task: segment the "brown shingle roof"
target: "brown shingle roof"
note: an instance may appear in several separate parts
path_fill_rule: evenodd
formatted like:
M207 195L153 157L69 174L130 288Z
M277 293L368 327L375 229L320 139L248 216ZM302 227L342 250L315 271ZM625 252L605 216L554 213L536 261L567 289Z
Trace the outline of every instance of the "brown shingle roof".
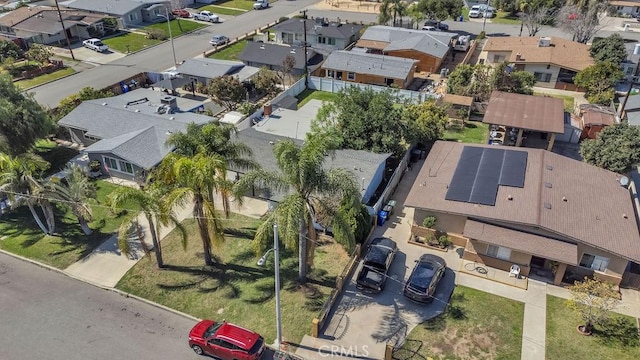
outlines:
M473 103L473 97L470 97L452 94L445 94L443 98L441 99L446 103L448 103L458 105L471 106Z
M577 265L578 254L576 245L532 234L471 220L467 220L464 229L464 236L479 240L486 243L506 247L532 255L542 256L548 259L559 261L571 265Z
M511 52L508 62L518 64L553 64L558 66L576 71L582 70L594 64L594 62L590 55L589 46L587 45L555 37L551 37L551 46L543 47L538 46L539 37L492 37L487 40L482 50L489 52ZM517 54L520 54L520 58L516 59Z
M593 110L587 110L582 115L582 120L585 125L613 125L615 121L615 117L613 114L607 113L601 111Z
M524 184L523 188L499 186L495 206L445 200L445 196L464 146L492 147L489 145L474 145L439 141L434 144L414 184L407 197L406 206L434 211L456 214L485 221L504 222L513 226L524 225L550 232L556 236L589 245L640 263L640 236L629 191L618 184L618 174L540 149L510 148L516 151L526 151L528 155Z
M374 40L369 40L361 39L357 41L356 46L359 47L367 48L372 49L382 50L388 46L390 44L387 42L378 41Z
M36 15L42 11L47 10L54 10L55 8L47 6L36 6L32 7L24 6L11 11L7 14L1 17L0 18L0 25L11 27L31 17Z
M483 122L493 124L544 132L549 132L561 134L564 133L564 107L563 100L551 97L541 96L526 95L494 91L492 94L484 116Z

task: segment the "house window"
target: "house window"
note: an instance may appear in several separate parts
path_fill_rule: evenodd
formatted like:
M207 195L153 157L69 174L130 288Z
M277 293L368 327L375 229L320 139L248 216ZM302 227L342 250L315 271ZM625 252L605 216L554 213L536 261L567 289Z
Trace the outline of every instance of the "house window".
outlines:
M493 62L497 63L504 62L505 60L505 56L503 55L493 55Z
M593 270L598 271L604 272L607 268L609 262L609 258L584 253L580 262L580 266L588 268Z
M332 70L327 69L326 72L326 77L335 78L335 72L336 71Z
M355 73L353 72L348 72L347 75L347 79L350 80L355 80Z
M322 44L326 44L327 42L327 38L323 36L318 36L317 40L318 42L318 43Z
M571 84L575 83L574 82L573 80L577 73L577 72L570 70L562 68L559 70L557 82L561 82Z
M106 166L110 169L114 169L116 170L118 169L118 165L117 160L111 158L105 157L104 158L104 162Z
M121 160L117 160L109 157L104 156L104 163L107 167L109 171L114 171L131 174L133 175L134 173L133 165L130 163Z
M138 18L137 13L130 13L128 17L130 21L136 21Z
M534 72L534 74L536 81L541 82L550 82L551 78L551 74L550 73L546 73Z
M504 260L510 260L511 250L511 249L499 246L491 245L489 245L486 254L489 256Z
M119 165L120 171L128 173L133 174L133 169L132 164L123 161L119 161Z
M294 40L294 34L288 33L282 33L282 42L286 44L292 44Z

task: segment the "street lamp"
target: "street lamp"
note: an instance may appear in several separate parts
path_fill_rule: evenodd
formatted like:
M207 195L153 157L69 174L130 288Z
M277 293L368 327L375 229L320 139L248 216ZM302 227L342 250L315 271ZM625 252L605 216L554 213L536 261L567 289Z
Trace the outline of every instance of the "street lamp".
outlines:
M165 7L166 16L161 14L157 14L157 17L165 18L167 21L168 28L172 51L174 63L174 67L177 63L175 51L173 39L172 35L172 31L170 23L170 19L168 9L169 8Z
M259 266L264 266L266 262L268 254L271 252L274 252L275 284L276 318L277 334L276 342L276 346L277 350L280 350L282 342L281 319L280 292L280 283L279 260L279 254L278 233L277 224L274 223L273 227L274 233L274 241L273 248L268 250L258 261L257 264Z

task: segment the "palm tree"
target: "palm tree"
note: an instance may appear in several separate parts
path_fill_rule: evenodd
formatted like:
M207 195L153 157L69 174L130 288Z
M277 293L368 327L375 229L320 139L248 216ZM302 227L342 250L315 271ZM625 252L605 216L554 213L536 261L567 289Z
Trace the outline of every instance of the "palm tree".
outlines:
M212 265L211 245L219 244L224 241L222 225L218 217L215 202L216 194L222 198L223 210L226 216L229 216L229 196L233 195L232 191L233 183L226 178L227 162L221 155L208 155L197 153L193 156L187 156L176 154L171 154L164 159L155 175L160 182L171 189L166 196L166 206L170 208L181 206L191 203L193 207L193 215L197 222L203 246L205 265Z
M48 218L53 215L52 206L43 194L42 187L38 180L35 177L49 166L48 162L36 155L31 153L22 154L14 157L6 154L0 153L0 192L6 192L13 204L26 203L39 228L46 234L52 234L55 230L55 220ZM45 226L36 210L34 205L40 205L47 220L48 227Z
M185 229L175 216L171 208L167 207L163 195L163 190L158 186L152 185L141 189L126 187L119 187L109 197L112 211L117 211L123 207L135 204L139 207L149 223L149 229L151 236L158 268L164 268L161 245L158 236L160 229L160 225L174 224L179 231L181 236L183 247L186 248L187 240L187 234ZM129 246L129 236L132 226L137 228L137 218L139 214L133 210L123 221L118 233L118 246L123 253L130 255L132 251ZM147 249L143 237L139 238L146 253Z
M45 187L47 189L46 193L61 201L65 205L70 207L71 211L77 219L85 235L90 235L92 231L88 224L93 219L91 206L89 205L88 200L95 197L95 188L80 166L74 164L69 168L70 172L60 183L49 182Z
M391 5L390 0L383 0L382 4L380 6L378 17L378 23L382 25L386 25L392 18L391 13Z
M399 24L402 25L403 19L402 21L403 16L405 16L407 12L407 3L402 0L392 0L393 12L393 26L397 26L398 24L397 18L398 19L399 17Z
M359 203L360 197L357 182L352 174L345 169L325 169L324 164L325 159L333 147L334 142L326 136L312 136L300 147L290 140L277 143L273 149L280 172L274 172L263 170L248 171L236 184L236 192L245 194L253 185L287 193L257 230L255 237L256 252L261 253L268 247L273 221L278 223L281 237L286 247L298 247L299 257L299 282L305 283L308 264L313 258L313 248L316 241L316 234L314 226L315 212L322 212L332 217L331 227L343 230L348 226L344 220L344 216L332 200L336 198ZM347 246L352 246L354 241L353 233L346 231L342 232L351 235L344 240Z

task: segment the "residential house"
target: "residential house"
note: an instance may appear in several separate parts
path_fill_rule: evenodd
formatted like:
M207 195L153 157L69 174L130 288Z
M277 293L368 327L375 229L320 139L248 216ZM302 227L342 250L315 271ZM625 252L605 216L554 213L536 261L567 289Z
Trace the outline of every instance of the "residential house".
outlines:
M637 17L640 13L640 1L626 0L610 0L609 5L614 11L612 16L616 15L616 14L620 15L624 15L632 17Z
M446 56L452 51L452 42L459 34L445 32L416 30L385 26L372 26L368 28L357 42L355 47L364 48L367 52L409 59L418 60L416 71L433 73L437 72Z
M331 52L322 66L324 76L349 82L387 86L393 85L399 88L407 88L413 79L418 61L399 57L350 51L341 50Z
M627 58L621 63L621 67L626 81L630 82L634 80L634 72L638 63L640 60L640 43L636 42L630 43L625 42L625 46L627 54Z
M306 40L309 46L316 49L333 50L343 50L349 45L357 40L363 25L357 24L345 24L338 22L330 22L323 18L307 19L291 18L274 26L275 38L276 43L298 46L303 46L304 42L306 28Z
M636 95L631 95L625 103L625 97L620 97L620 103L618 109L619 119L625 119L631 125L640 126L640 96ZM624 104L624 109L622 108Z
M18 39L22 44L27 45L31 43L36 43L48 45L55 44L64 44L66 40L65 34L56 9L48 6L36 6L34 7L22 7L0 16L0 34L11 39ZM85 11L74 10L61 7L61 13L66 31L71 41L85 39L104 32L103 21L106 16Z
M512 265L519 265L522 275L558 284L572 282L592 275L615 284L620 284L630 262L640 263L640 235L630 190L620 184L621 175L560 155L540 149L511 148L438 141L434 145L423 165L404 205L415 208L413 223L422 224L427 215L436 217L436 230L462 236L466 242L463 259L480 263L493 268L509 271Z
M301 47L288 46L269 43L254 42L250 41L246 45L238 57L245 65L252 66L258 68L265 67L277 71L281 69L283 62L287 56L291 56L295 61L291 74L295 76L303 75L305 71L305 49ZM308 72L311 74L319 68L324 58L323 55L308 47L306 56Z
M144 23L154 23L164 20L157 15L162 15L166 14L166 9L172 9L171 1L167 0L72 0L59 3L69 8L107 15L116 18L121 28L127 28Z
M175 71L177 74L196 82L207 84L210 80L218 77L227 75L236 77L241 82L248 80L257 73L260 69L256 67L248 66L241 62L237 61L232 61L204 58L191 58L178 65Z
M576 91L582 91L574 85L573 79L578 72L594 64L590 54L588 45L556 37L491 37L486 42L479 57L479 63L496 66L505 62L514 65L514 69L533 73L537 81L535 86Z
M85 101L57 123L68 130L71 140L86 147L81 151L89 155L89 161L98 160L102 165L102 172L112 176L136 181L143 181L148 171L160 163L165 156L174 149L164 144L171 133L185 131L188 123L205 124L213 118L192 112L202 108L202 102L194 100L167 95L162 92L141 88L114 97Z

